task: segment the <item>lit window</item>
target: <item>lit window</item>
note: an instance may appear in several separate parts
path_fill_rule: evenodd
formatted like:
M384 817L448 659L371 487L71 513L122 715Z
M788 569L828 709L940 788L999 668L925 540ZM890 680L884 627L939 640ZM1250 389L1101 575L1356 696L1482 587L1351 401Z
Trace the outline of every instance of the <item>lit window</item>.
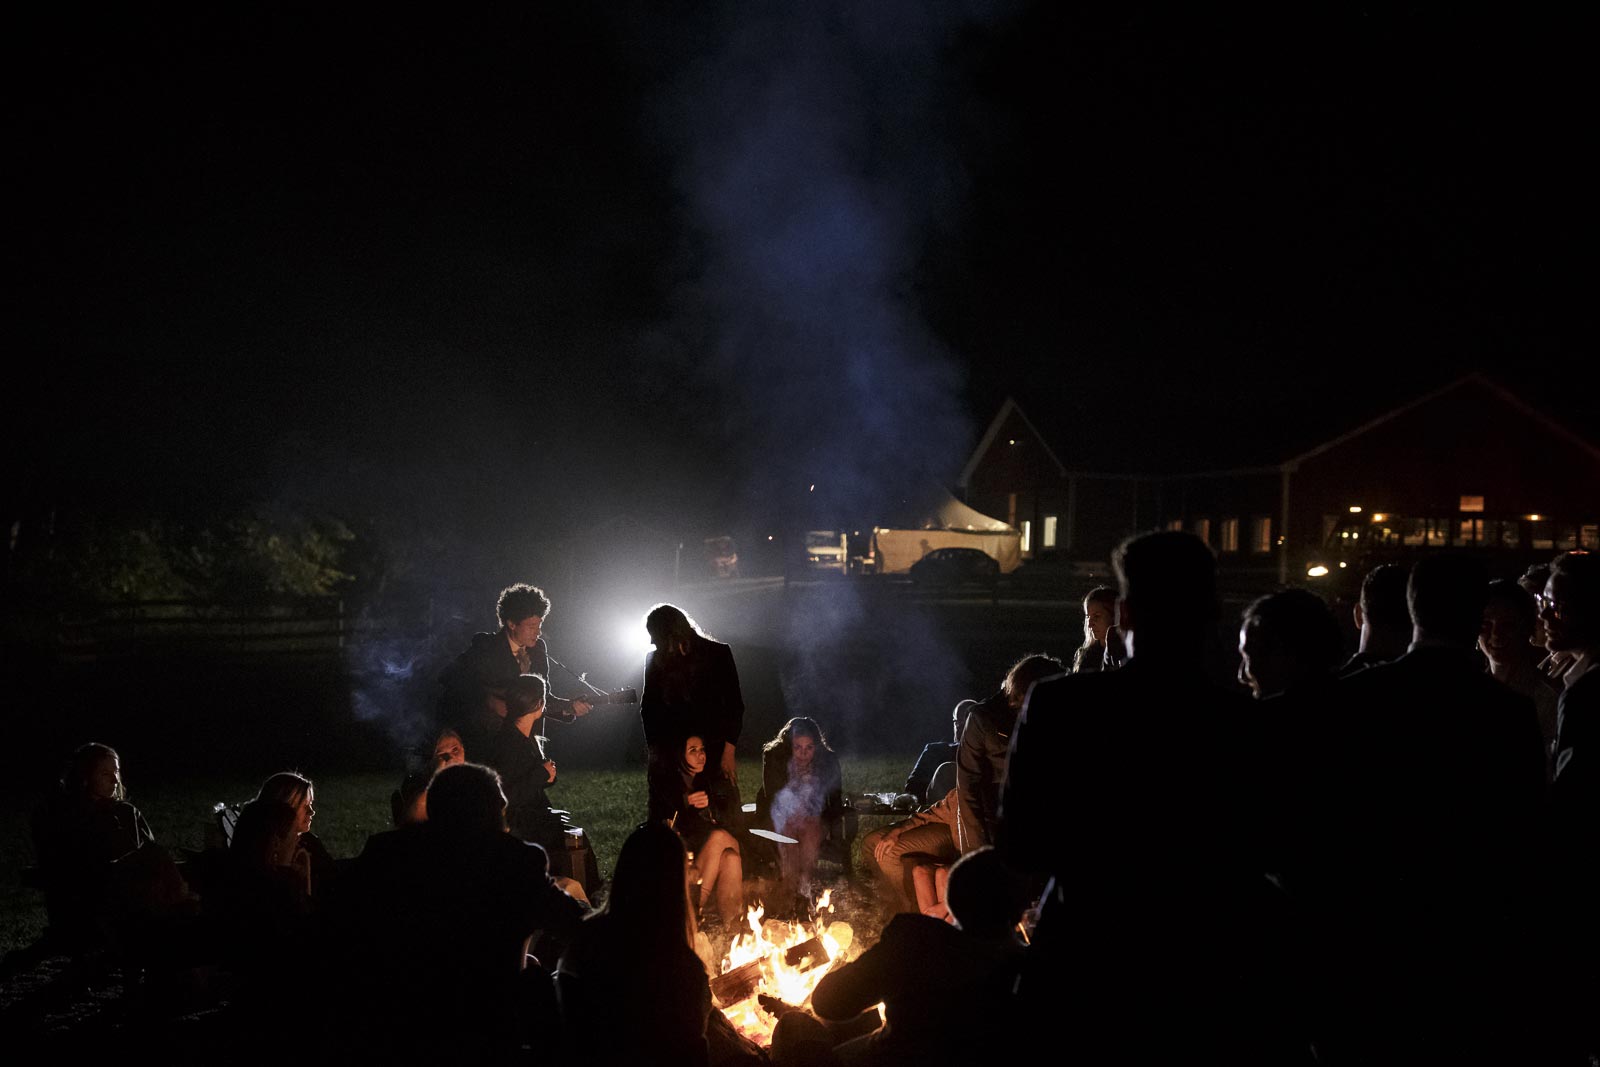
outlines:
M1173 532L1181 532L1183 528L1183 519L1172 519L1167 522L1166 529Z
M1256 553L1268 553L1272 551L1271 519L1267 517L1256 517L1251 520L1251 529L1250 534L1251 550Z
M1589 551L1600 550L1600 525L1592 524L1586 524L1581 527L1580 534L1580 547Z
M1480 495L1474 496L1462 495L1459 499L1459 511L1467 513L1480 513L1484 511L1484 497Z
M1021 552L1026 553L1031 551L1031 520L1023 520L1020 525L1021 531Z
M1225 552L1236 552L1239 548L1239 528L1240 524L1238 518L1229 518L1223 520L1220 527L1220 551Z
M1194 535L1202 541L1209 545L1210 543L1210 522L1209 518L1194 519L1193 530Z
M1043 548L1055 548L1057 544L1058 517L1054 515L1048 515L1044 517L1043 528Z

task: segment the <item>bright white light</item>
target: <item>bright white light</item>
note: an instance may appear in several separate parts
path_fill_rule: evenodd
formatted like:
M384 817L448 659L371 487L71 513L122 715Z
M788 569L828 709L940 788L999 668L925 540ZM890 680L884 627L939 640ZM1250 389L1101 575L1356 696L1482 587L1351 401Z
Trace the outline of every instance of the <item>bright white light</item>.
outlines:
M1348 566L1347 562L1341 561L1338 565L1340 569L1346 569Z
M1329 572L1329 568L1324 565L1318 564L1309 568L1307 572L1308 577L1315 578L1326 576Z
M1348 510L1353 514L1359 514L1363 510L1361 506L1350 506Z
M654 646L641 620L635 619L618 625L618 640L629 656L644 655L653 650Z

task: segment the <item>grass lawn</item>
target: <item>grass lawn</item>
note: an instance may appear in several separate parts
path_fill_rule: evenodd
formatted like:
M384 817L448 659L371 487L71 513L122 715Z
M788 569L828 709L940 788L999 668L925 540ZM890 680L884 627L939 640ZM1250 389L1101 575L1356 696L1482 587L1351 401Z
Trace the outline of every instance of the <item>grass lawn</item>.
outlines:
M646 793L643 768L564 771L550 794L553 805L572 811L574 823L584 827L597 854L603 877L608 878L624 838L645 817ZM253 796L260 780L221 776L178 782L140 782L135 773L129 796L145 815L159 843L171 849L200 849L204 843L212 805L218 801L239 801ZM363 774L316 777L316 832L336 858L358 855L368 835L390 827L389 795L399 782L397 776ZM26 945L39 935L46 922L41 894L20 885L20 871L34 859L26 810L9 810L0 816L0 953ZM846 796L870 790L898 790L915 756L855 758L843 764ZM739 771L743 800L753 801L761 779L758 760L740 760ZM863 819L862 834L871 828Z

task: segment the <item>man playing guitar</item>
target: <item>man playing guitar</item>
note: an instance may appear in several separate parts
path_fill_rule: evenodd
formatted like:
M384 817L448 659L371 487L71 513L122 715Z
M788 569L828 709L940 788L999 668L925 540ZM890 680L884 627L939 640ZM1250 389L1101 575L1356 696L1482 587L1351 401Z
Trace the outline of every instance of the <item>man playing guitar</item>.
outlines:
M489 723L504 718L503 691L520 675L535 674L549 682L550 659L546 643L541 635L542 625L552 606L543 589L520 582L501 591L496 608L501 627L497 631L475 634L470 644L440 676L444 689L441 707L443 722L459 730L472 760L475 739L481 752ZM595 701L582 696L569 699L548 695L545 702L544 719L572 723L592 710Z

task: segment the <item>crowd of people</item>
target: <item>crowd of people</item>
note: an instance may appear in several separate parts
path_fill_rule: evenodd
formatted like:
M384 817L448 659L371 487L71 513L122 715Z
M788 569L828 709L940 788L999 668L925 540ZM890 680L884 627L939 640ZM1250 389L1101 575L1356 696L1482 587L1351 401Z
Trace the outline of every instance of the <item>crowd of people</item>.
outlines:
M156 974L217 973L232 1009L286 1037L283 1019L338 1018L338 1044L398 1054L577 1055L637 1063L944 1064L1041 1046L1098 1062L1588 1064L1600 1050L1600 929L1594 901L1600 900L1600 559L1571 551L1513 581L1491 581L1479 563L1446 554L1370 572L1353 609L1354 655L1330 606L1306 590L1281 590L1250 603L1239 620L1237 686L1218 684L1210 667L1220 615L1213 553L1189 534L1162 531L1128 540L1114 556L1118 588L1096 587L1083 600L1083 639L1065 656L1021 655L990 696L957 704L950 739L924 745L904 783L905 817L854 840L855 818L822 723L799 715L761 747L761 781L747 814L735 762L745 713L732 653L672 604L653 609L641 717L648 753L647 806L602 889L596 871L571 868L570 820L548 801L558 774L539 727L584 716L588 702L553 697L540 627L550 602L537 588L513 585L499 600L500 631L479 637L446 674L443 727L392 798L395 828L372 836L358 857L335 861L314 835L315 787L299 773L274 774L238 812L223 811L226 846L188 857L166 854L124 792L118 753L98 743L78 749L34 826L50 926L44 947L87 960L111 947ZM807 1005L768 1004L778 1019L770 1051L742 1039L713 1004L704 935L733 936L754 899L803 913L828 859L849 874L856 856L888 919L857 959L830 969Z

